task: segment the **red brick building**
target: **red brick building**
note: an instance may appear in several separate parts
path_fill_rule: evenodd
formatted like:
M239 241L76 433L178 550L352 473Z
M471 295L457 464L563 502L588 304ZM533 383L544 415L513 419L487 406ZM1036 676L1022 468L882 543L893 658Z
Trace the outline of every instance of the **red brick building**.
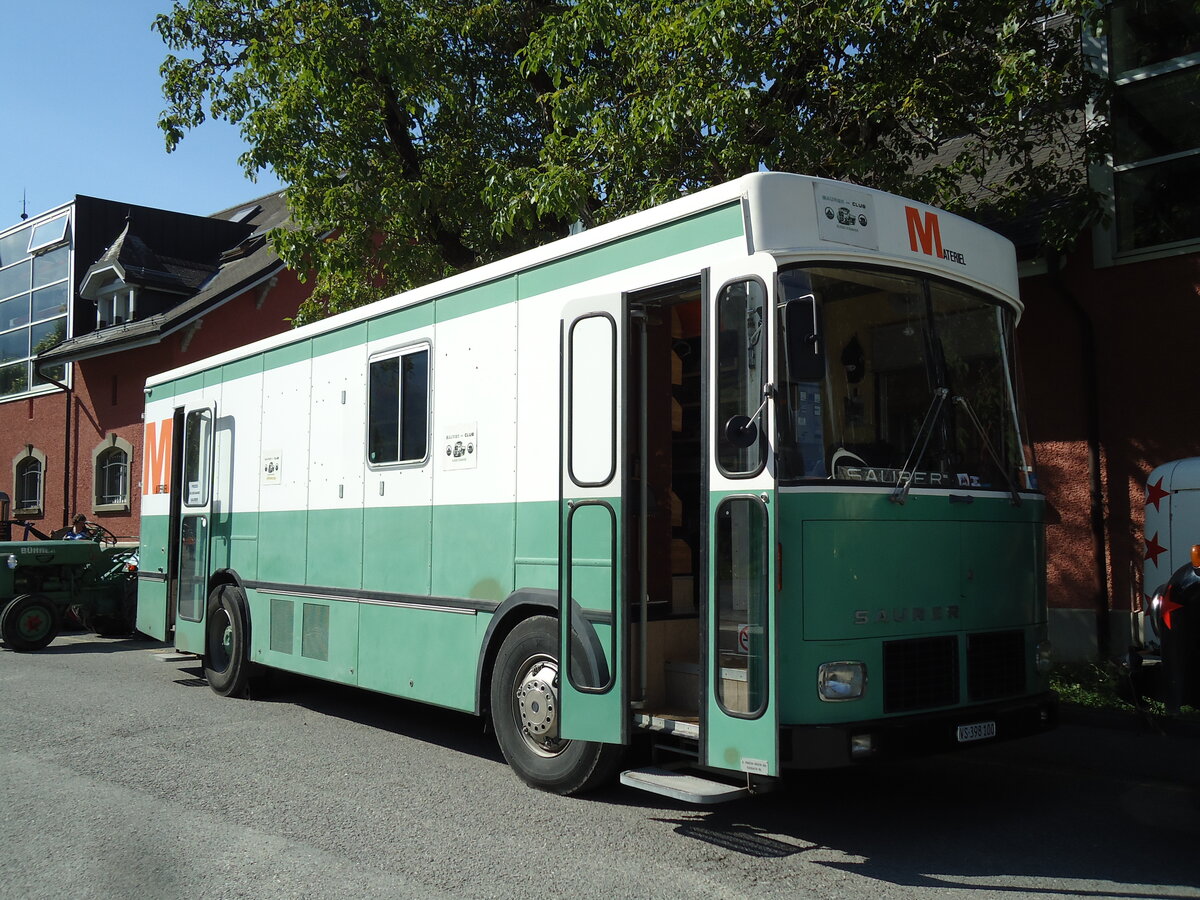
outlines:
M78 511L125 540L137 540L141 491L143 386L145 377L284 330L307 292L267 246L266 232L287 222L283 194L274 194L207 218L79 196L67 204L0 232L0 489L12 498L13 514L46 532L65 526Z
M1031 435L1036 445L1041 485L1048 498L1048 597L1051 608L1051 635L1060 657L1120 656L1138 636L1136 612L1145 593L1159 584L1142 585L1144 492L1149 471L1163 462L1200 454L1195 408L1200 379L1192 352L1200 316L1200 12L1191 0L1170 0L1153 4L1124 0L1110 4L1107 35L1090 39L1085 50L1111 80L1113 95L1107 116L1112 138L1109 162L1080 175L1108 201L1107 224L1090 231L1066 259L1044 258L1028 264L1020 288L1026 311L1019 329Z

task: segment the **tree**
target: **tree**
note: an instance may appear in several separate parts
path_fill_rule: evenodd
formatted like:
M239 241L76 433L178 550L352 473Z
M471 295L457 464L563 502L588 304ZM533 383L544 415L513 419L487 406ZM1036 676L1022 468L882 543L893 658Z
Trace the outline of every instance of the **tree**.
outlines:
M162 67L167 107L160 120L170 148L209 115L239 124L251 147L241 161L249 172L271 167L289 187L294 226L274 239L289 266L316 274L315 293L300 318L316 318L561 236L575 220L590 226L757 169L794 171L858 182L958 210L1011 216L1032 207L1046 212L1046 240L1063 246L1098 208L1086 185L1085 166L1103 133L1085 128L1082 111L1101 91L1079 52L1080 23L1097 8L1091 0L801 0L787 4L759 0L634 0L440 0L180 0L154 24L173 51Z

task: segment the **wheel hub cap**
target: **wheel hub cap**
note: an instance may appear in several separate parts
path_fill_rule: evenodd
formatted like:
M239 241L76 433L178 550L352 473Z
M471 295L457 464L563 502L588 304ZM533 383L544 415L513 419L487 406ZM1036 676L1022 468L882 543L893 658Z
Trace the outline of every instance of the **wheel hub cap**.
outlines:
M554 667L547 664L541 664L529 671L518 687L517 694L518 707L522 726L529 734L538 738L553 738L557 736L557 697L555 683L557 672Z

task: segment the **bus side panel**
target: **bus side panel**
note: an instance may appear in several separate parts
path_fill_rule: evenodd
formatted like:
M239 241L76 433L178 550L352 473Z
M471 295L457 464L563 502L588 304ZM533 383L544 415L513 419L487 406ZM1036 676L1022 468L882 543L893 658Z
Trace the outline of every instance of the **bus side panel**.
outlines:
M443 611L364 603L360 607L359 686L402 697L469 712L475 709L475 666L469 662L478 658L482 639L489 615L480 616L471 611Z
M271 583L296 584L304 579L303 548L307 547L308 515L307 510L309 399L311 365L309 340L267 352L264 356L261 410L261 447L257 464L261 467L259 496L258 567L253 576L243 571L243 577Z
M516 537L516 586L558 589L559 513L559 352L560 311L563 299L560 294L521 300L519 305L518 422L517 494L519 499Z
M364 377L367 333L365 323L313 338L310 406L308 507L310 511L305 582L310 587L358 588L362 586L362 551L366 385Z
M265 588L247 592L252 620L251 649L255 662L310 676L352 685L358 683L357 676L359 603L355 602L284 594Z
M444 320L439 303L435 342L434 401L432 448L434 463L432 595L501 601L513 591L515 542L517 303L509 302L468 315ZM512 281L488 286L509 296L516 295ZM553 440L553 432L546 430L547 444Z
M362 585L365 590L405 594L421 597L429 596L431 589L432 473L437 460L430 445L426 462L415 465L385 465L366 469L363 504L362 545ZM368 324L368 343L360 378L367 383L370 358L404 348L425 345L431 347L431 370L438 350L433 345L433 303L425 303L370 320ZM437 372L433 370L431 383L435 392Z

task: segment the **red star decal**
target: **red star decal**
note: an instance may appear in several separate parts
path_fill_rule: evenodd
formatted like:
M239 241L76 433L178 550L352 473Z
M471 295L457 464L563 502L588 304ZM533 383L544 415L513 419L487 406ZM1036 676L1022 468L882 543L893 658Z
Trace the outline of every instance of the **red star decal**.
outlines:
M1158 556L1165 552L1166 549L1158 543L1158 531L1151 538L1147 539L1144 554L1145 558L1157 567L1157 560Z
M39 629L42 624L42 617L38 614L35 613L25 618L24 623L27 630L32 631Z
M1162 483L1163 479L1161 476L1156 483L1147 485L1146 494L1146 504L1153 505L1157 512L1160 508L1159 504L1161 500L1169 496L1169 492L1162 488Z
M1173 601L1170 596L1170 590L1162 597L1161 608L1162 621L1168 629L1172 629L1171 618L1171 613L1176 610L1181 609L1182 605Z

